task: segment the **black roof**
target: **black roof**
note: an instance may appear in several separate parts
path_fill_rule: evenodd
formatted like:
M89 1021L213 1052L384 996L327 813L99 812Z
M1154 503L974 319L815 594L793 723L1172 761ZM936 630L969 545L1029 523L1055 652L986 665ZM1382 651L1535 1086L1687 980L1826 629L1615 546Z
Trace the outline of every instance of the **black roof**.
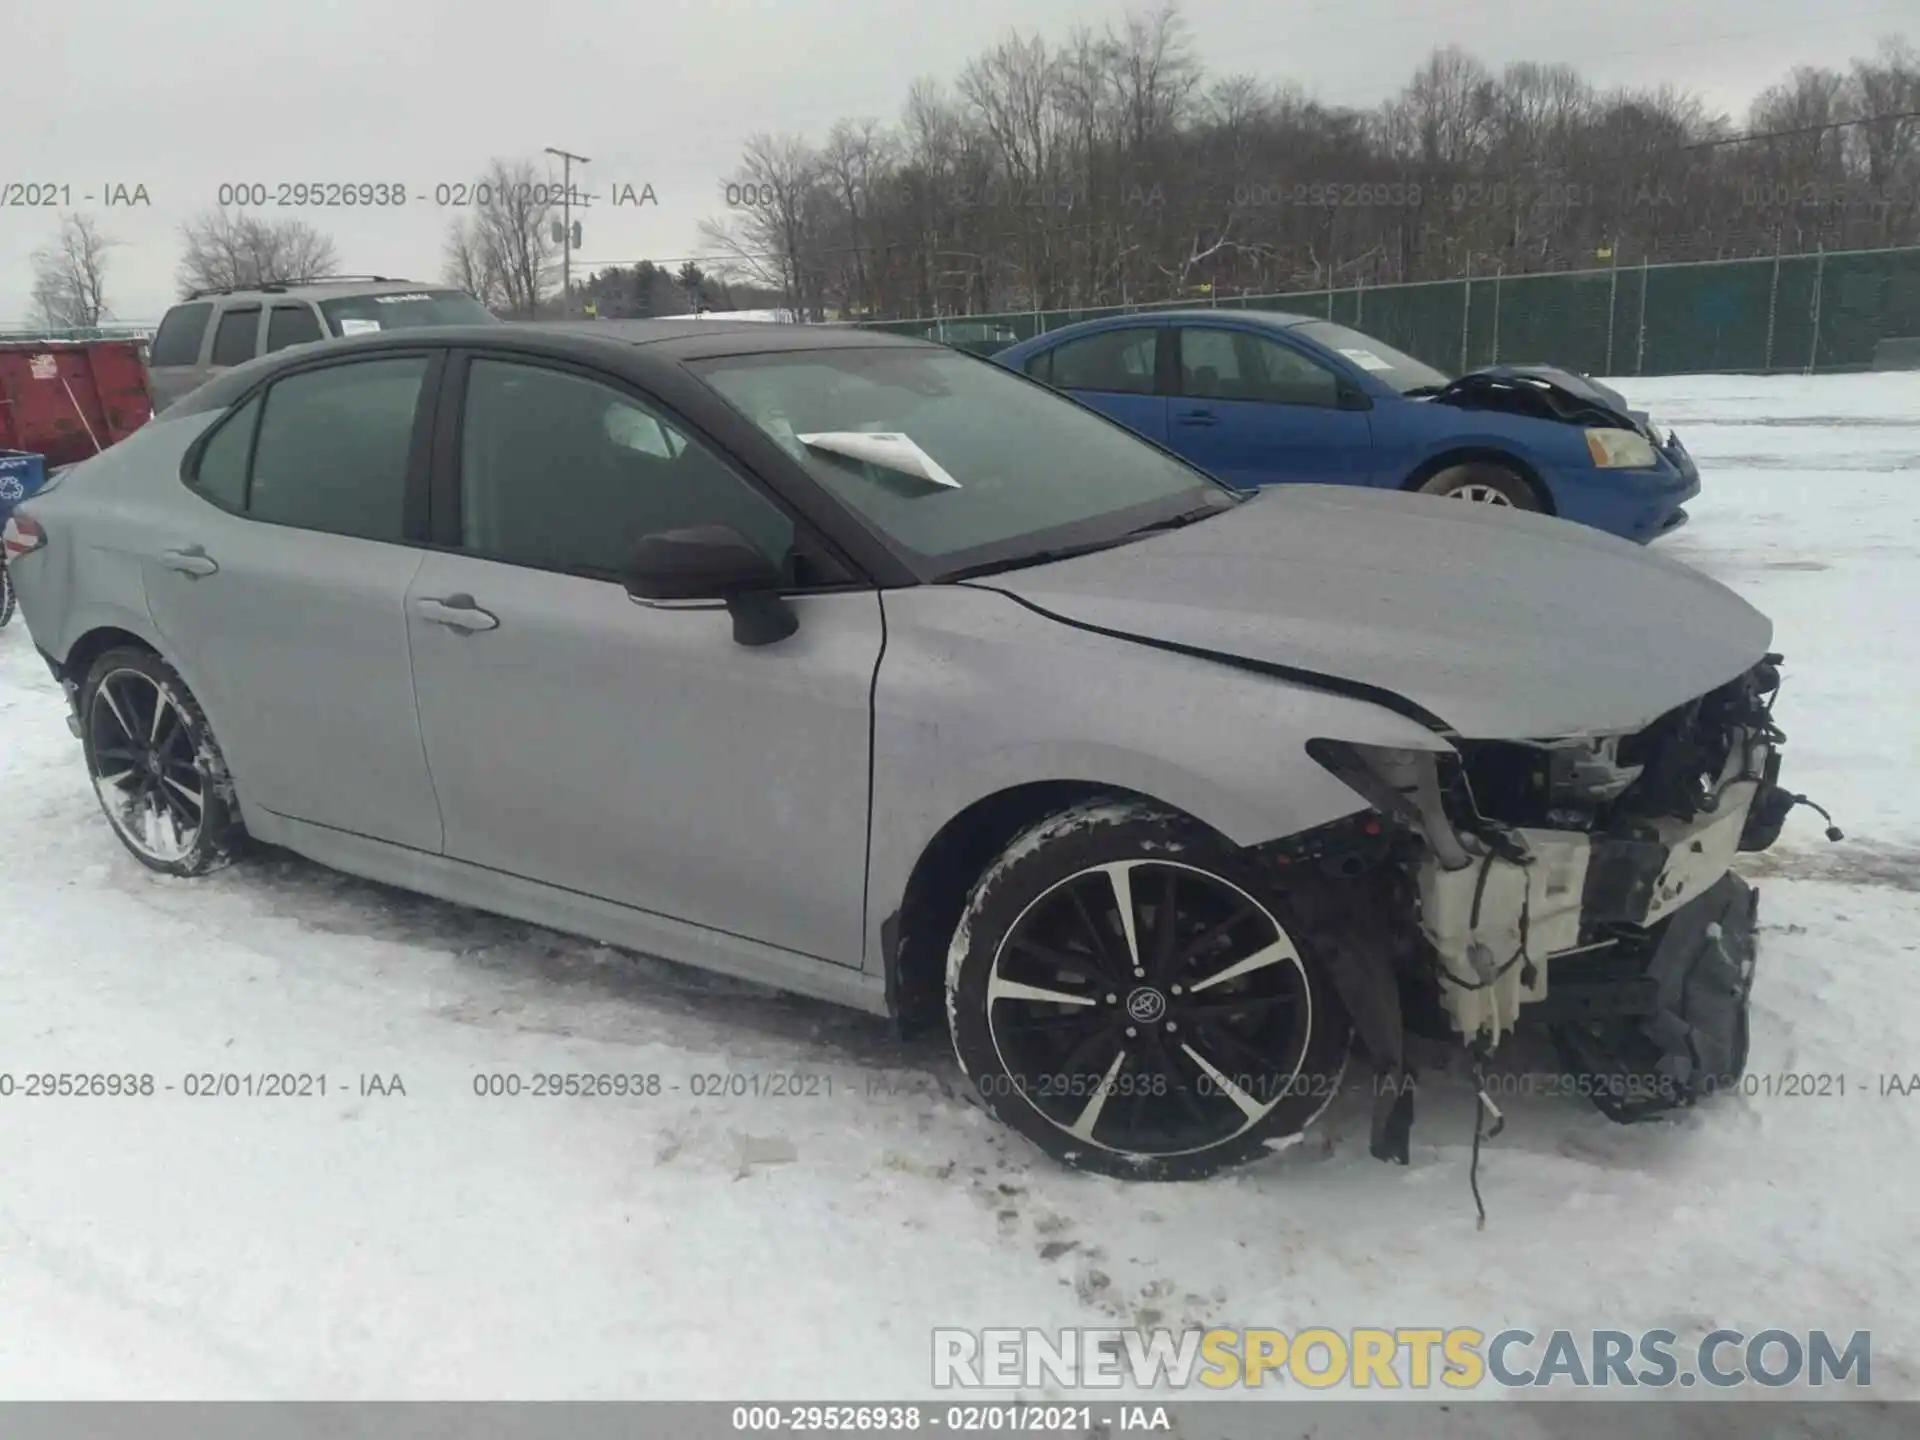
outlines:
M676 361L730 355L836 348L947 348L930 341L843 326L667 318L643 319L513 322L507 324L410 327L322 342L329 347L403 346L428 341L440 344L473 344L499 348L525 344L531 349L605 353L610 346L622 349L644 347L649 354Z
M707 356L829 348L892 346L925 347L932 342L846 326L676 318L587 321L517 323L513 328L659 348L659 353L679 359ZM497 339L500 331L488 336Z
M671 367L683 361L730 356L829 349L900 348L962 353L930 341L843 326L680 319L529 322L405 327L293 346L252 359L225 370L165 410L169 416L183 416L226 407L262 379L278 372L350 353L417 348L424 344L504 349L605 364L617 355Z

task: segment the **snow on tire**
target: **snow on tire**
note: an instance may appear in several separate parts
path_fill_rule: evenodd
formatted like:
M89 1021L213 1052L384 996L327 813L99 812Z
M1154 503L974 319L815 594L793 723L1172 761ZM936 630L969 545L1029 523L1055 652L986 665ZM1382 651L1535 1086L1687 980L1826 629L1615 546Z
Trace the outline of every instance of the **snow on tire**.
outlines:
M1233 848L1185 818L1140 801L1110 800L1086 803L1054 815L1019 835L976 884L949 949L946 987L949 1022L957 1058L990 1113L1069 1166L1131 1179L1190 1180L1242 1162L1304 1131L1339 1091L1350 1028L1318 963L1303 950L1284 901Z
M96 794L117 836L142 864L159 872L183 877L204 874L229 860L242 833L231 778L202 709L174 668L151 651L127 647L107 651L94 662L81 685L79 703L85 760Z

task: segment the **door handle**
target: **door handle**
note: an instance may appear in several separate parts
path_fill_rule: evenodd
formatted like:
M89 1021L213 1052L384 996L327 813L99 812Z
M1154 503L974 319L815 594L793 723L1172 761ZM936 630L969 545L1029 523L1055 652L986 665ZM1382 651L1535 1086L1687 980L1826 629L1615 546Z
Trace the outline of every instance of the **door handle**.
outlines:
M162 551L158 556L159 562L167 568L196 578L211 575L219 569L217 563L198 546L191 546L183 549Z
M478 607L471 595L457 594L443 599L424 598L415 602L415 612L427 621L465 632L478 632L492 630L500 625L497 617Z
M1211 409L1196 409L1175 414L1176 422L1183 425L1208 426L1217 424L1217 417Z

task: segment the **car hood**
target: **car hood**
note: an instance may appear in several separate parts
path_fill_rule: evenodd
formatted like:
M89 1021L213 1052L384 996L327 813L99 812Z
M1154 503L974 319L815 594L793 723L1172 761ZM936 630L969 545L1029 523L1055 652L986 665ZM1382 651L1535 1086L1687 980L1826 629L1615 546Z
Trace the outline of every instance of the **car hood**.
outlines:
M1271 489L1221 515L1126 545L978 580L1060 620L1146 642L1292 672L1293 677L1416 709L1464 738L1524 740L1631 732L1746 671L1769 650L1772 622L1726 588L1683 564L1652 555L1637 545L1546 516L1400 492L1301 485Z
M1432 396L1436 402L1499 407L1502 397L1516 387L1532 394L1527 409L1541 409L1558 419L1580 424L1599 423L1625 424L1648 434L1649 412L1633 409L1622 393L1592 378L1553 366L1537 364L1490 365L1465 373Z

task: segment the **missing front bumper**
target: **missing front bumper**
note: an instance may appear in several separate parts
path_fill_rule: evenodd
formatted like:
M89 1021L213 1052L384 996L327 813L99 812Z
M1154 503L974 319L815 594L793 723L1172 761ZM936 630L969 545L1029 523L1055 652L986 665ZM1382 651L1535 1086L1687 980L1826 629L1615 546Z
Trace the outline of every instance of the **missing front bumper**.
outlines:
M1620 945L1616 933L1650 932L1713 888L1728 872L1743 837L1758 784L1744 781L1727 785L1715 809L1688 821L1662 820L1635 837L1592 836L1582 832L1524 828L1510 831L1516 855L1485 854L1465 868L1450 870L1431 859L1418 875L1422 929L1434 952L1441 1001L1459 1035L1469 1042L1494 1047L1521 1020L1568 1014L1634 1013L1651 1002L1643 985L1580 978ZM1560 996L1564 968L1574 993Z

